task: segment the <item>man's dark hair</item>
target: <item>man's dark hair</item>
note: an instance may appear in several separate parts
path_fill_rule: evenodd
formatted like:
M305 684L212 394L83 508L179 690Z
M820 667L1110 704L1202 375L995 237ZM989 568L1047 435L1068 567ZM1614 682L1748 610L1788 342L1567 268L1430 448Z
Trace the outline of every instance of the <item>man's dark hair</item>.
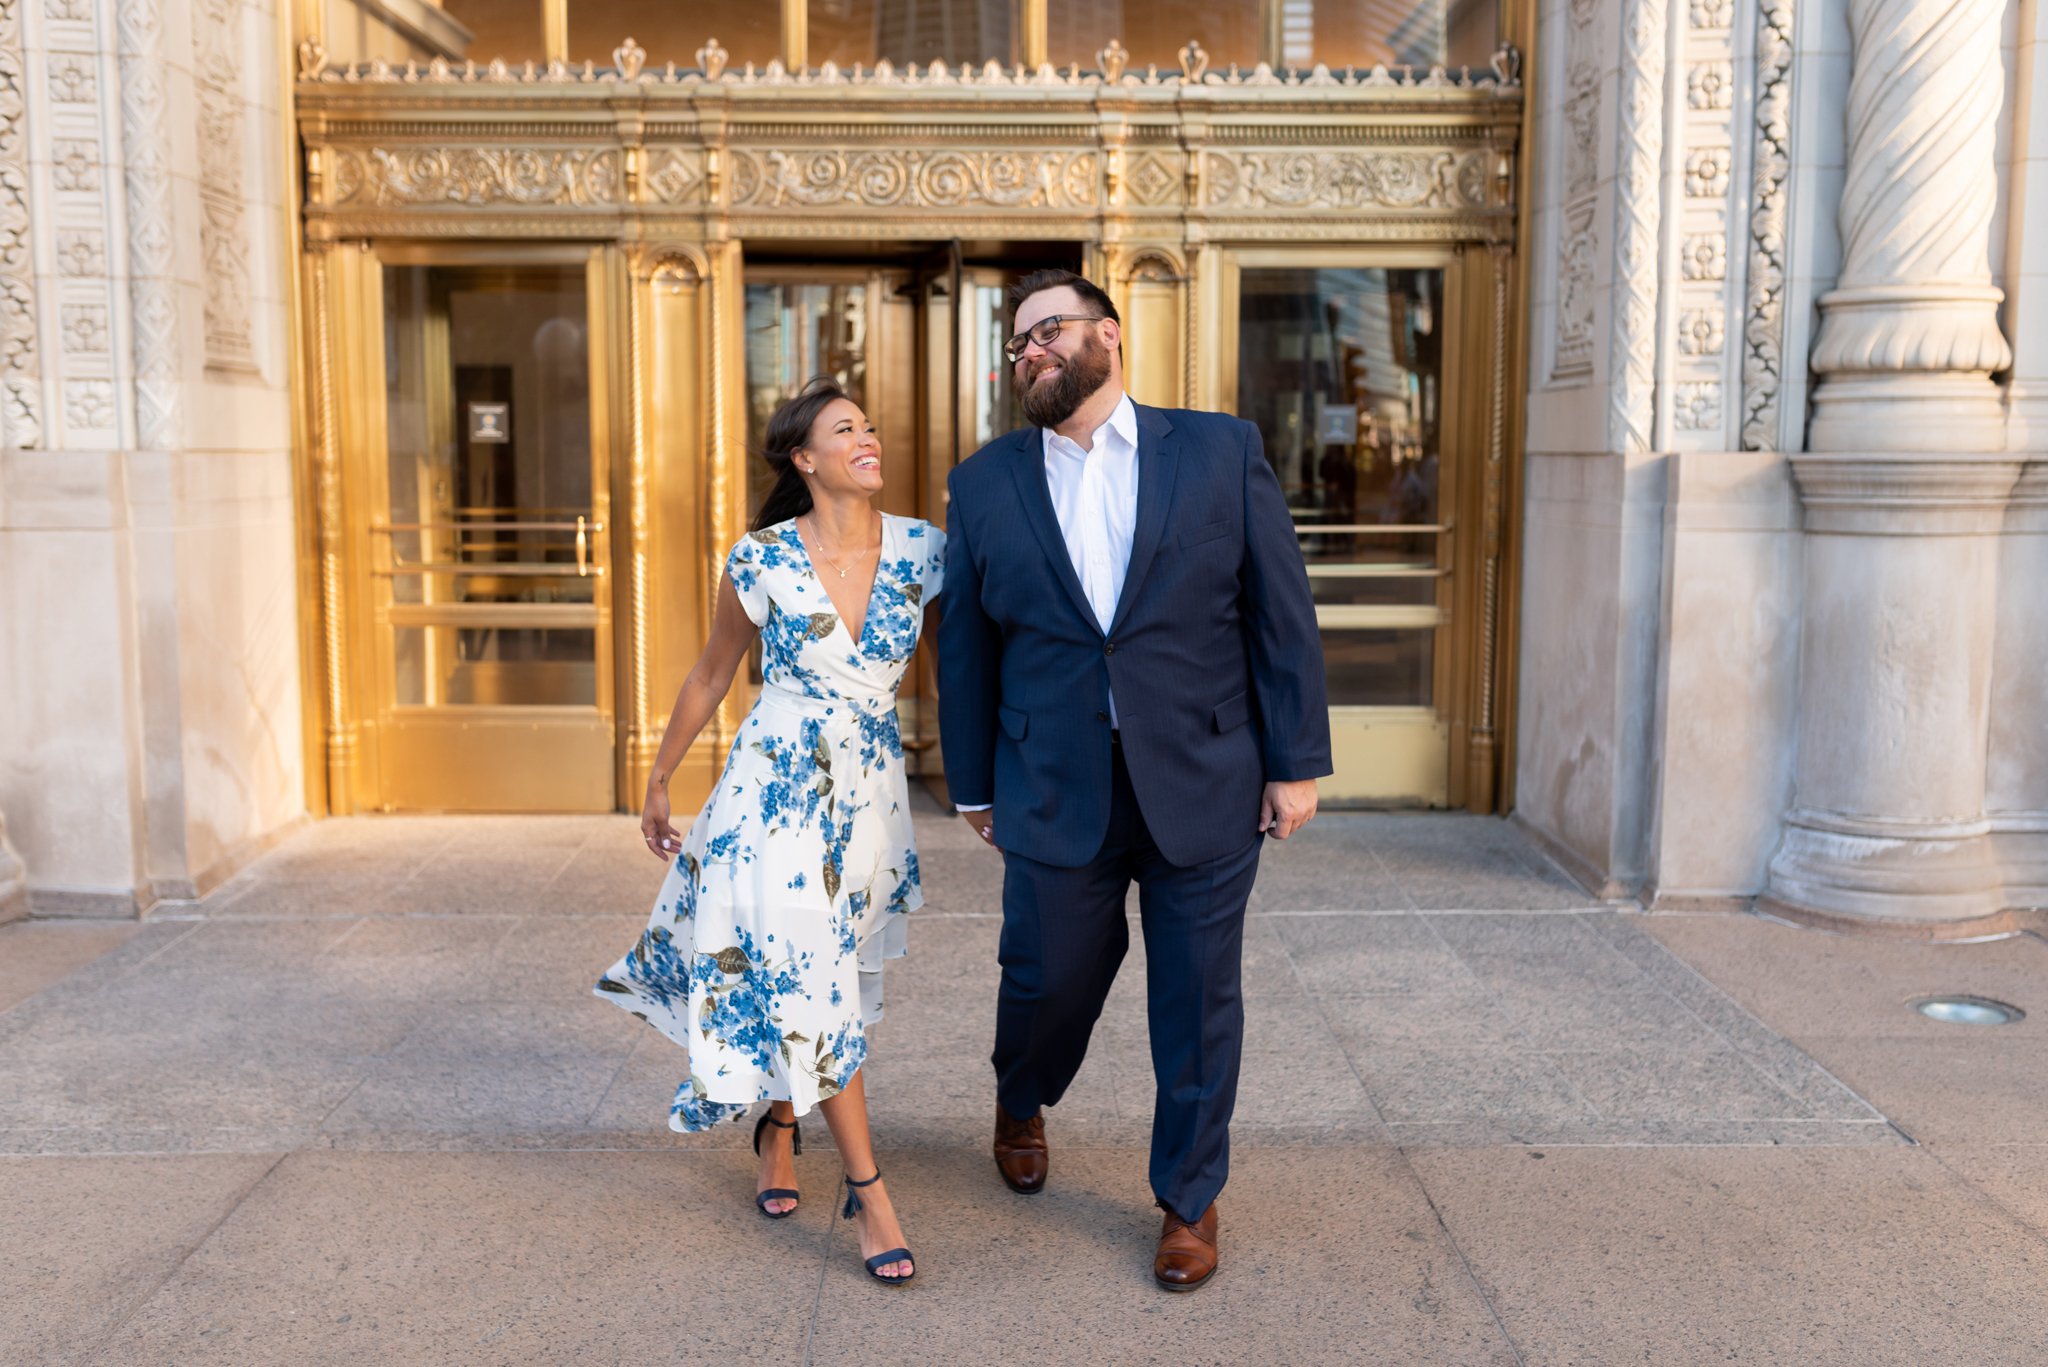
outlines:
M1117 309L1107 293L1083 276L1065 269L1049 268L1033 272L1014 283L1008 297L1014 319L1016 309L1028 298L1040 292L1065 287L1073 289L1086 306L1103 317L1121 323Z

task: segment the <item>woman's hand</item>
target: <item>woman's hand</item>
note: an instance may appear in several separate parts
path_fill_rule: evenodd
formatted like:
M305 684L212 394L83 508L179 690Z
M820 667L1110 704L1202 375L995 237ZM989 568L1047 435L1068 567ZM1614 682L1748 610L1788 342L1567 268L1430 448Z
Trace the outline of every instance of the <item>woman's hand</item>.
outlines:
M665 860L672 858L680 847L680 838L670 823L670 809L666 788L650 784L643 809L641 828L645 841L656 856Z

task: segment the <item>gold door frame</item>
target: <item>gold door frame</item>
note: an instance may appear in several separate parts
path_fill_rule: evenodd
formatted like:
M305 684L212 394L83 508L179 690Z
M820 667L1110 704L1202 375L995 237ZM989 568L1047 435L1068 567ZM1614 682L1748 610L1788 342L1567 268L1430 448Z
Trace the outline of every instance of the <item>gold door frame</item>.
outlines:
M331 810L349 810L360 764L360 704L345 636L350 558L337 435L365 397L382 402L382 373L351 353L349 260L372 243L462 242L517 258L554 246L604 250L612 346L612 493L621 518L614 590L619 799L636 802L676 687L705 638L722 554L745 527L744 242L833 243L847 257L875 243L1077 241L1125 315L1132 393L1144 402L1229 408L1218 326L1231 321L1224 286L1234 252L1335 252L1354 260L1408 248L1457 257L1460 381L1468 386L1460 439L1482 499L1460 548L1458 617L1474 626L1447 788L1457 804L1490 811L1509 788L1515 569L1518 404L1506 380L1521 364L1527 206L1517 188L1528 102L1513 49L1496 64L1506 81L1457 73L1211 71L1193 49L1180 73L1097 71L1003 68L842 73L728 70L712 44L694 69L656 68L628 41L608 69L368 65L341 71L305 30L291 116L303 146L310 441L303 473L320 563L307 706L324 727ZM731 698L693 750L677 787L702 790L741 718L745 698ZM1533 25L1532 0L1503 0L1502 34L1526 49Z
M1338 775L1357 771L1370 733L1379 747L1372 781L1348 789L1325 780L1331 802L1408 800L1488 812L1495 806L1499 754L1497 703L1504 684L1497 632L1508 542L1504 405L1496 396L1508 367L1509 260L1505 248L1490 243L1443 247L1271 247L1224 249L1210 281L1215 334L1213 384L1217 408L1237 411L1239 271L1247 267L1365 267L1438 269L1444 271L1446 345L1442 393L1489 395L1488 403L1443 405L1439 439L1441 535L1450 543L1448 582L1427 619L1399 620L1401 610L1374 609L1354 625L1428 625L1438 628L1447 648L1434 653L1436 707L1332 706Z
M497 245L359 241L312 253L305 264L316 315L318 445L326 692L346 724L329 747L327 803L335 814L365 809L473 807L450 787L396 767L398 734L473 731L480 735L519 734L558 786L574 768L575 752L598 743L617 754L612 513L624 366L617 364L620 306L625 298L622 257L616 248L573 244ZM412 718L393 702L390 627L404 625L402 608L389 602L390 547L377 522L387 504L388 444L383 268L388 265L483 267L576 266L585 272L592 483L590 551L594 577L595 709L472 706L459 718ZM557 791L565 808L615 805L618 777L614 760L599 789L595 776ZM512 796L519 783L537 781L525 771L484 777L480 787ZM464 781L480 783L473 762Z

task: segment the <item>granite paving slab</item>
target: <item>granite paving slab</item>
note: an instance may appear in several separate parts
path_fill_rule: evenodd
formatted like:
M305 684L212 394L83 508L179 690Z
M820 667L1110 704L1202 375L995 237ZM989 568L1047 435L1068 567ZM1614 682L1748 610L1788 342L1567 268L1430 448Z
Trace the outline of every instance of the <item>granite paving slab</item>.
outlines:
M1615 1363L1904 1364L1967 1362L2028 1367L2048 1360L2048 1309L2039 1293L2048 1269L2048 1243L1921 1151L1905 1147L1811 1148L1564 1147L1549 1149L1431 1149L1410 1154L1411 1165L1528 1367Z
M1156 1224L1143 1174L1155 1093L1138 899L1125 904L1131 943L1076 1084L1049 1116L1055 1185L1034 1201L1010 1196L988 1169L1002 862L919 788L913 792L928 884L867 1063L875 1141L923 1265L917 1285L895 1293L860 1276L847 1225L830 1219L839 1164L822 1115L807 1116L803 1220L773 1227L752 1212L747 1126L678 1136L664 1122L688 1055L589 990L642 929L662 874L628 818L355 817L310 825L206 898L121 927L30 924L0 928L0 1215L12 1237L0 1304L29 1306L21 1334L70 1336L101 1361L580 1362L758 1354L796 1361L975 1361L1027 1342L1080 1346L1092 1361L1692 1362L1840 1362L2037 1361L2041 1312L2012 1289L2041 1270L2048 1135L2048 945L1878 946L1737 917L1653 916L1593 903L1508 823L1482 817L1331 813L1265 858L1244 935L1245 1046L1225 1211L1226 1273L1197 1297L1164 1297L1144 1275ZM1944 987L2002 997L2034 1012L2018 1026L1975 1032L1912 1015L1911 996ZM126 1245L121 1217L149 1199L154 1181L179 1194L137 1217ZM81 1290L76 1307L38 1299L38 1275Z
M908 1344L922 1361L958 1363L1003 1359L1131 1364L1294 1363L1513 1364L1516 1359L1399 1154L1367 1145L1338 1152L1312 1149L1254 1150L1238 1159L1220 1214L1220 1244L1227 1260L1213 1284L1192 1295L1166 1296L1150 1284L1150 1260L1160 1221L1147 1185L1143 1150L1062 1150L1045 1193L1022 1199L1001 1186L985 1157L961 1152L903 1155L886 1175L919 1263L918 1281L896 1293L866 1281L849 1224L836 1225L827 1248L810 1357L813 1363L873 1363Z
M245 1364L480 1363L641 1363L739 1354L801 1362L810 1326L829 1202L812 1200L787 1222L766 1222L751 1210L746 1170L724 1155L588 1153L336 1153L296 1153L285 1160L99 1348L105 1361Z
M0 1014L41 992L125 942L142 928L138 923L111 923L44 921L19 921L0 925Z
M24 1364L66 1364L100 1361L98 1346L165 1282L282 1156L269 1153L240 1155L0 1158L0 1222L9 1252L0 1265L0 1361Z

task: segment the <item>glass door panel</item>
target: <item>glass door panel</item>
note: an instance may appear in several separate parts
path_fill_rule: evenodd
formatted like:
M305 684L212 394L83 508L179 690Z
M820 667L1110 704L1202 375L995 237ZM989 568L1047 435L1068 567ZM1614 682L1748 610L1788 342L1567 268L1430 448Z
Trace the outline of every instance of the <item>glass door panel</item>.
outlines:
M750 275L745 291L747 421L749 453L759 455L770 414L814 377L829 376L866 410L870 288L865 276L852 279L761 278ZM774 483L774 475L763 459L747 460L747 508L749 519Z
M584 266L385 265L382 272L387 400L384 456L370 529L384 806L481 810L606 809L613 797L609 651L609 543L603 460L593 444L590 292Z
M1437 268L1244 266L1238 273L1238 413L1258 425L1293 518L1318 611L1339 768L1327 786L1332 798L1441 805L1446 799L1448 733L1441 723L1452 566L1451 525L1441 483L1442 328L1445 272Z

